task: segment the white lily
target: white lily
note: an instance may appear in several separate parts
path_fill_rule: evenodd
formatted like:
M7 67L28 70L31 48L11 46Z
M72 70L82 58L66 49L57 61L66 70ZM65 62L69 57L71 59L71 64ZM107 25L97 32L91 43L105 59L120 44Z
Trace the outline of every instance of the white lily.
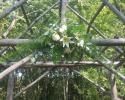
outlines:
M62 39L59 40L63 42L63 47L65 47L65 46L69 48L69 43L71 43L71 37L67 37L65 34L65 37L64 35Z

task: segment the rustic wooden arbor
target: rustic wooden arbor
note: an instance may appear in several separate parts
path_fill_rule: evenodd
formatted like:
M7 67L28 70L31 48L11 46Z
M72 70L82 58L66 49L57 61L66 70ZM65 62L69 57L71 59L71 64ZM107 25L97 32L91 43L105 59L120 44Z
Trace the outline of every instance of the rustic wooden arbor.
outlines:
M103 34L103 32L98 29L93 23L96 18L104 7L105 6L106 6L118 16L123 23L125 23L125 17L115 6L108 2L108 0L102 0L102 4L100 6L97 10L97 11L89 22L82 16L77 12L69 5L67 0L62 0L58 1L50 7L43 13L41 14L35 19L30 23L26 14L25 10L23 6L27 1L28 0L19 0L18 2L11 7L6 9L1 13L0 14L0 20L4 18L8 15L13 11L20 7L23 13L28 27L23 34L19 36L15 39L6 39L7 36L13 27L16 22L16 17L13 21L7 30L3 35L3 39L0 40L0 46L6 46L1 50L0 51L0 55L1 55L6 51L8 51L8 49L11 45L15 50L17 44L23 44L29 42L33 41L32 40L26 39L20 39L21 37L29 31L32 33L33 33L32 27L46 14L57 5L60 4L60 14L61 24L66 24L66 20L65 15L67 7L70 11L71 11L77 16L87 25L88 25L87 32L88 34L90 30L90 28L91 28L97 32L103 39L99 39L91 40L92 43L98 46L106 46L106 48L104 50L106 51L108 46L113 46L111 47L115 48L116 52L118 52L120 56L117 58L120 58L123 54L124 56L124 51L118 46L125 46L125 40L124 38L114 39L107 39ZM0 67L5 69L0 74L0 80L1 82L3 78L9 74L8 87L7 96L7 100L12 100L13 98L13 87L15 87L11 85L13 82L14 81L12 72L23 65L25 65L24 67L28 68L35 67L48 68L50 69L46 71L39 77L34 81L21 90L18 94L15 95L15 97L19 96L21 93L25 91L39 81L51 71L49 70L51 70L56 67L63 67L68 68L66 67L72 68L70 67L85 66L90 66L88 65L95 67L103 67L109 71L110 71L111 75L110 74L111 82L111 94L112 100L116 100L120 99L117 96L117 91L115 79L114 75L117 75L125 84L125 76L118 72L117 70L119 67L120 66L124 64L124 59L121 61L113 62L109 60L111 62L103 62L98 59L97 58L95 62L91 61L74 61L74 63L71 63L69 60L68 63L56 64L50 61L51 62L37 62L34 64L28 63L28 62L31 58L34 55L32 54L31 54L17 62L12 62L8 64L0 64ZM99 88L101 89L99 90L105 91L105 89L97 84L96 84L88 78L84 77L86 79L94 85ZM78 74L81 74L76 70L71 70ZM111 64L115 66L114 68L111 68L109 65Z

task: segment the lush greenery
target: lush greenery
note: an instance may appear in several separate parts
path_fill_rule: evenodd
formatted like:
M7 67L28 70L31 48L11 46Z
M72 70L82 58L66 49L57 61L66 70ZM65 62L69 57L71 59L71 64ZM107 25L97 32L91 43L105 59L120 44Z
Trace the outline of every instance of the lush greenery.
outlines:
M46 62L49 61L53 61L56 65L60 61L77 61L81 60L88 61L94 61L100 59L103 61L109 61L109 59L114 61L115 57L120 54L113 48L109 48L104 52L102 51L103 47L98 47L94 45L90 42L92 38L93 39L98 38L102 38L96 31L92 29L87 34L87 29L88 25L85 24L82 19L81 19L68 9L66 15L67 21L67 25L60 27L60 18L59 13L58 6L57 6L39 20L32 28L33 32L29 31L25 33L25 30L27 30L27 23L20 8L13 12L5 18L0 21L0 39L5 31L13 20L16 15L17 21L14 28L10 32L6 38L15 38L22 34L23 38L33 39L35 42L16 46L16 52L11 46L8 51L1 55L0 62L3 63L7 63L13 61L18 61L31 53L35 53L33 58L31 58L31 63L35 63L37 61L42 61ZM84 67L76 67L71 69L59 68L54 69L46 76L39 82L15 99L16 100L65 100L65 88L67 88L67 80L68 82L68 100L110 100L110 91L109 72L105 69L101 67L97 67L93 68L92 66L86 66ZM109 7L104 7L94 22L94 25L100 30L101 30L103 35L109 38L113 38L117 35L123 38L125 31L125 25L121 21L112 11L107 8ZM15 80L14 94L18 93L22 88L26 86L33 81L42 74L45 68L37 68L25 69L21 68L15 71ZM89 23L92 17L96 12L98 8L102 2L101 0L69 0L69 5L82 15ZM28 0L27 4L24 5L24 7L30 23L37 17L45 11L50 6L56 2L56 0ZM7 86L7 78L3 79L5 80L0 81L0 100L5 100L6 96ZM123 98L125 95L125 90L123 82L116 77L117 81L118 95ZM112 4L116 5L115 1L117 1L121 11L125 14L125 0L109 0ZM14 3L12 2L17 0L8 0L0 5L0 12L9 7ZM96 85L96 83L105 88L106 92L103 92L98 88L87 80L86 78L91 79ZM124 74L125 73L125 69L121 67L120 72ZM79 71L80 74L73 72L74 69ZM118 60L125 58L123 54ZM59 28L64 28L63 33ZM18 73L22 73L21 78ZM1 50L6 47L0 47ZM121 47L123 50L125 48Z

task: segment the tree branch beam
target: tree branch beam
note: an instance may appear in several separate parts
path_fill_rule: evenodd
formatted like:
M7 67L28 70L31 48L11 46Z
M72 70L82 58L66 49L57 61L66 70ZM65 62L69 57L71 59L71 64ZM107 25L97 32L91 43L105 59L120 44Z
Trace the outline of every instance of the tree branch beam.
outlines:
M97 46L125 46L125 38L121 38L117 39L95 39L91 40L91 44L92 43ZM0 46L15 46L20 44L31 43L32 41L32 43L35 41L28 39L1 39L0 42ZM38 42L40 42L39 40Z
M124 38L121 38L117 39L98 39L92 40L92 43L98 46L125 46L125 39Z
M9 67L2 72L0 74L0 80L1 80L10 73L16 69L23 65L30 60L33 55L32 54L26 57L14 64Z
M68 5L66 6L76 15L80 18L82 19L85 24L89 25L89 22L76 11L71 7ZM93 25L90 25L92 29L96 31L101 37L105 39L106 38L103 34L103 32L102 32L92 24ZM122 54L124 53L122 49L116 46L117 47L115 47L118 52Z
M44 77L53 69L51 68L46 71L39 77L34 81L25 87L19 92L13 97L15 98L19 96L19 95L25 91L26 91L37 83Z
M57 67L69 67L67 68L74 67L84 66L96 68L100 66L103 66L97 62L91 61L81 61L78 63L77 64L78 61L73 61L75 62L69 61L67 63L63 62L58 62L58 64L54 64L54 62L50 61L46 62L42 61L38 62L34 63L36 64L28 63L24 64L21 68L34 68L32 67L38 68L42 68ZM18 62L10 62L9 64L3 63L0 64L0 68L7 68L7 67L12 65ZM113 62L106 62L104 63L110 65L111 64L116 65L121 61L117 61Z
M83 17L76 11L71 7L69 6L71 5L67 5L67 6L69 9L70 10L77 16L81 19L82 19L85 24L88 25L94 30L102 37L105 38L105 37L99 29L97 28L92 24L91 24Z
M30 23L25 10L23 5L22 4L21 9L23 14L26 21L27 26L31 25L30 24ZM31 27L30 29L29 29L31 34L33 34L33 31Z
M51 9L55 7L59 2L59 0L57 2L50 7L45 11L43 11L45 12L39 15L41 16L36 17L31 23L24 33L23 34L27 33L39 20L50 11L51 11ZM23 35L19 36L20 37Z
M1 14L0 12L0 20L4 18L8 15L13 11L17 9L19 7L25 3L26 3L27 0L21 0L19 1L9 8L5 9Z
M10 25L6 31L6 33L5 31L2 35L3 38L6 38L10 31L14 28L16 23L18 19L15 15L13 18L13 20Z
M94 21L99 14L101 12L105 5L106 4L102 3L95 14L94 15L90 21L90 22L87 29L87 33L89 33L91 26Z
M97 62L101 64L102 66L103 67L112 73L112 74L117 75L122 82L125 83L125 76L123 75L113 68L112 68L108 65L107 65L98 59Z
M0 42L0 46L13 46L26 43L31 42L33 40L25 39L1 39Z
M88 78L84 76L79 72L77 70L73 70L74 72L80 75L82 76L80 77L83 77L85 79L98 88L103 92L105 92L105 89L101 86Z
M125 17L123 13L118 10L115 6L108 2L108 0L103 0L103 3L112 11L121 19L124 24L125 24Z

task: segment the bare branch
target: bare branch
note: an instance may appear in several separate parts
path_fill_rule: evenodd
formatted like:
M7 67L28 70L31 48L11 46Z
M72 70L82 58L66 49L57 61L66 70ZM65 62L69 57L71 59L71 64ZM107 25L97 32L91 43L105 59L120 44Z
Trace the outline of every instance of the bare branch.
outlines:
M7 16L9 14L13 11L17 9L19 7L25 3L26 3L27 0L21 0L19 1L15 4L9 8L5 9L1 14L0 12L0 20Z
M89 24L89 22L76 11L71 7L68 5L67 7L75 14L81 19L83 20L85 24L90 25L90 27L96 31L101 37L105 38L105 37L99 29L98 29L93 25Z
M102 65L104 65L101 67L103 67L112 73L118 76L122 82L123 81L125 84L125 76L118 72L116 72L118 71L114 69L104 63L98 59L97 61Z
M89 25L87 29L87 33L89 33L90 28L92 24L96 18L102 10L105 5L103 4L105 3L102 3L95 14L94 15L90 21Z
M0 73L0 81L2 79L10 73L16 69L24 64L30 60L33 55L32 54L24 58L16 63L12 65L8 68L4 70L4 71Z
M125 18L124 14L121 14L123 13L119 11L115 6L108 2L108 0L103 0L104 4L109 7L109 9L115 13L122 21L125 25Z
M25 87L18 93L13 97L15 98L19 96L19 95L30 88L38 82L45 76L52 70L52 68L50 69L45 72L39 77L34 81Z
M30 24L30 23L27 16L23 5L22 4L21 9L22 11L27 24L28 27ZM31 27L30 29L30 33L32 33L33 35L33 31Z
M77 70L73 70L74 72L80 75L82 76L80 77L83 77L85 79L98 88L103 92L105 92L105 89L98 84L91 80L85 76L84 76L79 72Z
M89 22L77 12L72 8L68 5L68 8L75 14L85 22L85 24L89 25ZM92 29L93 28L102 38L104 38L105 40L106 36L104 36L100 30L93 25L90 25ZM115 48L118 52L123 54L124 53L122 49L116 46Z
M45 15L53 8L60 2L58 1L50 7L43 13L32 21L32 22L27 29L23 34L27 33L31 28L31 27L35 26L33 25L35 24ZM21 37L20 35L19 37Z
M10 25L6 31L6 32L3 33L2 37L5 38L6 38L9 33L14 27L18 19L17 20L16 16L14 16L13 20Z
M118 39L98 39L92 40L92 43L98 46L124 46L125 44L125 39L124 38L120 38Z

